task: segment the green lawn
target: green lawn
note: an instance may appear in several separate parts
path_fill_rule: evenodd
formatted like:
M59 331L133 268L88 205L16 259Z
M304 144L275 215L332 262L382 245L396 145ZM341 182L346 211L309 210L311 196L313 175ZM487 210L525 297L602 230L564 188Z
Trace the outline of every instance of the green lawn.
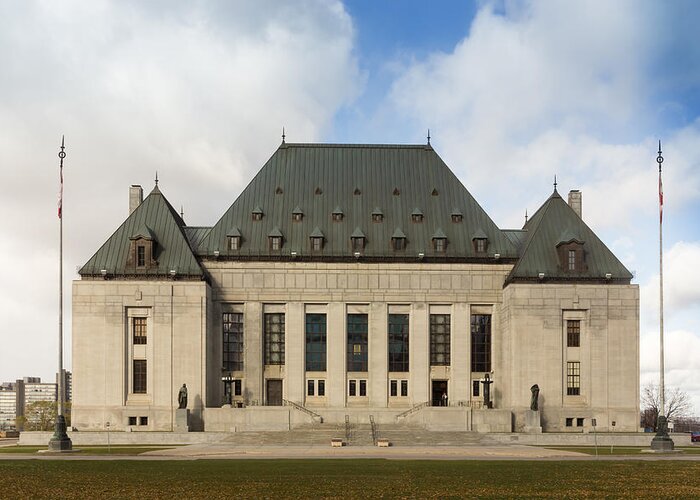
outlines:
M674 461L426 461L329 459L325 460L220 460L172 461L0 460L0 477L5 478L0 496L4 498L208 498L395 498L497 498L530 497L550 498L655 497L700 498L700 462Z
M109 448L106 446L77 446L73 454L80 455L105 455L109 454L116 455L138 455L145 452L150 451L168 449L175 446L112 446ZM0 454L35 454L39 451L46 451L48 446L8 446L6 447L0 447Z
M607 446L598 446L597 452L598 456L633 455L639 455L646 454L650 447L639 447L615 446L612 451L609 445ZM596 455L596 450L594 446L543 446L547 449L567 451L582 453L590 455ZM700 447L680 447L676 446L675 449L681 453L691 455L700 454Z

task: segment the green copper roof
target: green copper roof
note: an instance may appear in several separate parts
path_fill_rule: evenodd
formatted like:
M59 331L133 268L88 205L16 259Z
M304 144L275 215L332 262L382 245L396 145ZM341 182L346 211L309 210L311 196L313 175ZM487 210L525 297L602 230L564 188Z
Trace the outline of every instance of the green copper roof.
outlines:
M523 228L526 235L522 244L521 257L512 270L505 283L539 280L539 274L544 273L544 280L558 280L578 282L593 280L605 280L608 273L612 282L629 282L633 276L555 190L548 199L528 221ZM573 242L582 243L585 265L583 270L576 272L565 270L561 264L557 252L558 245ZM508 235L515 241L523 237L523 232L508 231Z
M170 271L175 269L177 277L203 277L203 273L193 252L181 218L156 186L143 202L136 208L79 272L80 276L101 275L101 271L105 270L108 276L166 277L171 276ZM148 229L154 247L153 258L158 264L151 267L137 268L133 261L129 264L132 242L130 238L135 235L145 236L143 227ZM191 237L200 241L208 232L210 228L198 228L188 231Z
M282 144L214 226L200 248L200 255L213 256L216 250L223 256L249 259L289 256L292 252L315 259L333 259L354 258L349 238L358 230L367 237L362 257L386 260L416 258L420 252L435 259L493 259L492 254L499 253L502 258L518 258L515 246L497 227L454 174L429 145L364 145ZM478 228L489 240L489 256L477 255L471 240ZM233 227L238 227L243 237L240 250L228 251L225 234ZM323 250L312 255L308 236L317 226L326 239ZM435 252L431 238L438 228L442 229L450 243L445 253ZM406 238L406 248L399 255L392 250L391 238L396 228L401 228ZM285 237L281 251L271 250L266 237L275 226ZM304 207L303 221L293 222L291 215L295 207ZM412 222L411 214L418 207L423 215L422 222ZM333 220L332 213L341 206L344 213L342 220ZM256 207L265 212L261 220L253 220L252 213ZM384 214L381 222L372 221L372 213ZM464 214L459 222L452 221L452 213Z

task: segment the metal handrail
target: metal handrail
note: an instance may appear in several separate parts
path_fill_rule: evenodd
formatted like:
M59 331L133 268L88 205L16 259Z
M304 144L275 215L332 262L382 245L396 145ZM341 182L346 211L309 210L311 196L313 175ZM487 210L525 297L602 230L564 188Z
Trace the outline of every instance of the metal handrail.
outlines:
M283 403L287 406L291 406L296 409L308 415L322 423L323 421L322 416L295 402L283 399Z
M425 401L425 402L418 404L399 414L395 416L396 420L398 420L402 419L416 412L429 405L431 401Z
M369 419L370 421L373 444L375 446L377 445L378 435L375 421L373 417L373 415L369 415Z

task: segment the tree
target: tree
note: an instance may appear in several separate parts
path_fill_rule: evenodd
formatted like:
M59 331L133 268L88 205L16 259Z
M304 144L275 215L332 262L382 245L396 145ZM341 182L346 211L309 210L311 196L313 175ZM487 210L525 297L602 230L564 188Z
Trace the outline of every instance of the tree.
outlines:
M22 429L30 431L50 431L54 429L57 412L58 403L54 401L36 401L27 405L25 409L25 414L21 419ZM70 403L66 403L64 409L64 415L68 426L70 426ZM20 423L18 421L18 429Z
M657 430L657 425L660 403L660 395L659 386L655 384L649 383L643 388L641 396L641 425L645 428L651 428L655 433ZM688 416L692 406L691 399L687 393L676 387L671 389L665 388L664 395L664 413L668 421L672 421L674 419Z

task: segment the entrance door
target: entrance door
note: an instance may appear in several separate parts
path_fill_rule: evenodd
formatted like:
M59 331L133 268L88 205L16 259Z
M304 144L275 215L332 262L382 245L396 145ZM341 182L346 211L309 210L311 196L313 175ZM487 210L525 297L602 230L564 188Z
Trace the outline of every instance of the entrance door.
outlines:
M282 406L282 379L268 379L266 386L267 402L267 406Z
M447 386L448 388L447 380L432 380L432 406L448 406L448 402Z

